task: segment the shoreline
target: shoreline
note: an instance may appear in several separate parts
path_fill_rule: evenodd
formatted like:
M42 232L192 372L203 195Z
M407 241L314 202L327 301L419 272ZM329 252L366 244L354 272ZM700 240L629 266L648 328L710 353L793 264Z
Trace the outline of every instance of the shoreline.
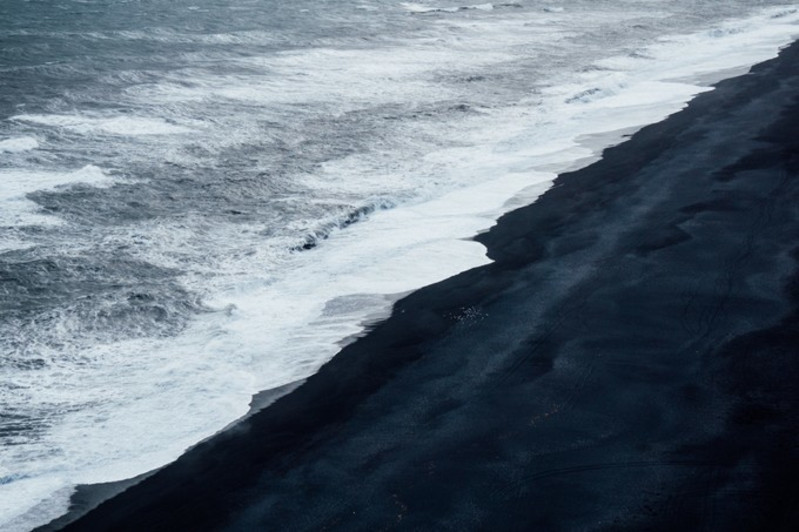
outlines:
M789 201L797 197L796 168L799 79L799 45L793 43L778 58L753 67L751 74L718 82L714 91L698 95L684 110L644 128L585 169L563 174L537 202L504 215L492 229L477 236L494 262L417 291L396 303L391 317L348 346L300 387L227 431L201 443L174 462L95 509L63 530L244 530L281 523L286 529L416 527L433 521L459 527L624 528L676 528L699 523L718 529L795 525L796 490L790 483L798 454L789 432L796 427L795 392L783 381L798 371L790 347L798 345L795 238L799 223ZM746 132L755 123L763 132Z

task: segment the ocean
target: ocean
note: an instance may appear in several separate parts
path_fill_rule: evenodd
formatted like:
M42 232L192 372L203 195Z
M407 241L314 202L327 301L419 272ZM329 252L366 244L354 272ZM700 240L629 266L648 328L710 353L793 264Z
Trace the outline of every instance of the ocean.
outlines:
M535 201L561 172L583 167L641 127L664 119L714 83L773 56L799 33L799 6L777 1L527 1L473 5L451 2L220 0L3 0L0 4L0 478L0 529L28 531L66 513L75 486L120 481L157 469L264 403L259 392L292 389L391 311L392 303L411 291L489 262L483 246L471 239L509 211Z

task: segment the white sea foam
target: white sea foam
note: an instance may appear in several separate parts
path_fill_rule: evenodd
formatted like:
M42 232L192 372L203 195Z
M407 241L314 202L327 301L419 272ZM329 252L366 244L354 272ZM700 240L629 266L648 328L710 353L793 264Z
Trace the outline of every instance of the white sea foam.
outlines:
M35 203L25 198L28 193L41 190L52 190L69 185L81 183L99 187L112 185L112 180L99 168L93 165L88 165L78 170L70 172L56 172L34 171L23 169L16 169L0 170L0 228L17 227L27 225L49 225L61 223L59 218L41 213ZM25 247L24 243L12 238L6 241L0 239L0 251Z
M799 19L794 12L770 12L691 35L672 36L633 54L604 59L588 72L551 79L527 99L509 106L493 104L455 118L416 124L407 136L416 138L401 161L367 151L321 164L302 179L305 186L338 197L370 198L377 203L389 184L398 208L373 212L366 221L334 233L310 253L288 253L286 241L264 242L259 225L205 224L188 216L172 222L147 221L107 234L108 243L127 243L133 256L164 267L186 267L185 256L204 258L183 280L188 288L202 292L215 312L204 313L177 338L150 338L89 346L66 343L59 352L42 345L39 354L48 364L39 371L19 371L8 376L18 387L2 403L64 413L39 442L5 449L0 471L0 521L27 529L64 510L73 485L129 478L172 461L188 447L246 413L251 394L308 377L337 352L342 339L361 333L363 321L386 315L396 296L488 262L483 247L467 238L491 226L500 214L534 199L546 190L558 172L597 158L597 148L582 141L585 135L601 135L606 146L620 141L625 133L678 111L696 94L708 90L705 80L715 72L743 67L771 57L794 36ZM458 96L458 88L437 89L432 74L455 73L512 59L505 46L532 47L535 33L561 38L569 33L540 21L446 21L454 33L402 47L361 50L314 49L240 60L279 75L244 78L229 76L130 89L129 95L173 101L219 97L301 111L307 102L330 104L331 114L369 104L427 102ZM12 204L30 191L77 181L72 173L23 178L15 170L6 172L17 191L0 197L0 202ZM17 120L88 132L103 131L102 120L46 115L43 121L21 115ZM425 139L455 135L457 142L434 144ZM98 185L106 182L100 169L88 169ZM65 352L81 364L64 365ZM349 98L350 90L364 96Z
M0 494L6 495L0 501L0 515L9 518L2 523L4 532L27 532L51 521L66 513L69 508L69 500L74 490L72 486L61 479L50 477L39 477L31 479L21 479L13 482L14 491L10 493L3 493L5 486L0 485ZM32 505L27 512L19 512L19 499L25 500L27 504Z
M83 134L92 133L102 133L126 136L157 135L166 135L188 133L193 129L182 125L170 123L165 120L157 118L118 116L114 117L96 117L77 115L52 115L20 114L9 119L59 128L63 128Z
M28 151L38 148L39 143L35 138L29 137L19 137L17 138L13 138L2 140L0 140L0 153L16 153Z
M188 101L216 97L289 107L296 113L302 110L296 106L303 104L332 104L331 112L339 115L350 110L386 103L434 101L459 96L455 91L448 92L429 78L429 74L443 67L458 69L456 58L462 54L470 55L466 69L511 60L514 56L498 47L480 47L468 42L458 43L453 41L451 49L438 46L410 50L397 47L376 48L368 50L352 49L320 48L235 60L244 67L266 71L268 75L246 77L220 76L186 87L179 84L160 85L156 87L135 87L131 90L153 97L163 97L167 101ZM555 33L547 30L547 34L551 40Z
M460 11L473 10L490 11L494 9L494 4L490 3L444 7L430 6L417 3L408 2L404 2L400 4L403 8L412 13L430 13L437 12L454 13Z

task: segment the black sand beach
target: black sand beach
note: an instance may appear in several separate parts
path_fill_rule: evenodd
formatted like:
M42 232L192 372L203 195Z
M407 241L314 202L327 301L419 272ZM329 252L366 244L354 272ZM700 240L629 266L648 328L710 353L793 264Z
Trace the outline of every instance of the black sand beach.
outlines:
M175 462L63 529L72 531L341 530L795 530L799 523L797 386L799 366L799 46L793 45L775 59L696 98L687 109L639 132L588 168L562 176L537 203L505 215L491 231L478 237L495 262L421 290L398 302L392 317L348 347L301 387L231 430L200 445Z

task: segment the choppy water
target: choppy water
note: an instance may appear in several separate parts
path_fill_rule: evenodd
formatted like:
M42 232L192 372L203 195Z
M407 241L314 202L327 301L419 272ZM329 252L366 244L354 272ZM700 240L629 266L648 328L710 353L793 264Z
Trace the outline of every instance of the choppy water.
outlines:
M65 512L73 486L128 478L160 466L245 413L253 393L305 378L337 352L340 341L361 331L363 322L385 316L397 295L486 262L482 247L465 239L490 225L502 212L531 201L549 186L556 172L586 162L630 129L662 119L717 79L775 55L799 31L797 7L777 1L525 1L468 6L451 2L227 0L2 0L0 8L0 526L25 531Z

